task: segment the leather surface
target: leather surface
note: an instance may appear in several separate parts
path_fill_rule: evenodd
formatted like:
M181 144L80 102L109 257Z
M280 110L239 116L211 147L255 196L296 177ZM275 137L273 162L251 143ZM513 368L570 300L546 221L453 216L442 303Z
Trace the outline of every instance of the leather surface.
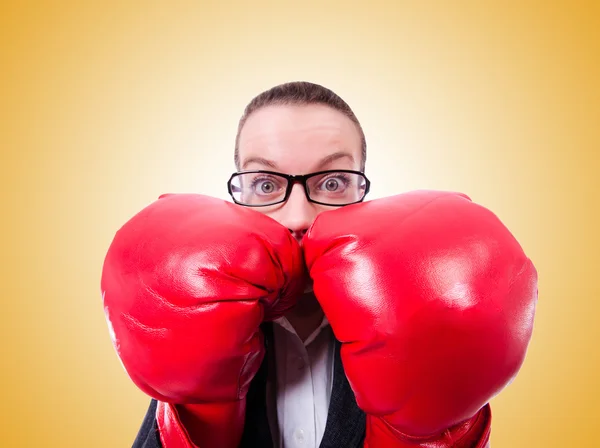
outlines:
M241 436L241 424L245 410L245 397L250 383L264 358L264 344L260 326L263 321L279 317L292 306L305 285L305 270L300 246L287 229L263 214L219 199L190 194L186 195L165 195L136 214L117 232L106 255L101 282L105 311L114 346L129 376L142 391L162 402L190 405L176 409L180 419L195 422L194 440L210 431L223 434L220 446L228 446Z
M435 436L473 417L516 376L523 362L532 333L537 293L537 271L512 234L493 213L461 194L435 191L416 191L325 212L319 215L302 242L316 295L342 345L341 354L347 376L360 406L370 417L380 418L398 433L414 437ZM369 447L379 446L374 440Z

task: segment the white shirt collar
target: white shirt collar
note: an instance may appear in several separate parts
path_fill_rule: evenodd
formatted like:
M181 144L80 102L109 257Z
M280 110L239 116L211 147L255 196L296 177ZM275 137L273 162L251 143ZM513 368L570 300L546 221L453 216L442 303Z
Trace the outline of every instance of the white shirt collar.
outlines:
M322 320L320 324L309 336L304 342L304 345L307 346L320 334L323 329L329 326L329 322L326 316L324 315ZM281 326L282 328L295 335L298 336L295 330L286 317L284 316L274 320L273 322Z

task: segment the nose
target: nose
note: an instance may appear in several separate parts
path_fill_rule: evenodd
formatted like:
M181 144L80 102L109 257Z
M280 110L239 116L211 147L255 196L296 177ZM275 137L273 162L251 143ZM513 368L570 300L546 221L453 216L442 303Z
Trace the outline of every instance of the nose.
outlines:
M279 221L283 225L287 227L295 238L300 241L316 217L318 213L316 205L308 201L302 185L296 183L293 187L287 202L284 205L280 211Z

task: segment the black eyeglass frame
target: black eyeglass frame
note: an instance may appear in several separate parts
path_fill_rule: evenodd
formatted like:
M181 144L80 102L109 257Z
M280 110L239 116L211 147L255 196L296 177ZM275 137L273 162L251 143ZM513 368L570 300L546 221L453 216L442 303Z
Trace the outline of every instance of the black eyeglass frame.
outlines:
M369 192L371 182L362 171L342 169L336 170L327 170L315 172L303 175L293 175L267 170L253 170L236 172L231 175L227 183L228 192L236 204L248 207L263 207L276 205L286 202L289 198L293 187L296 183L300 183L304 188L307 200L310 202L328 206L341 207L358 203L363 202ZM310 197L310 192L307 184L307 180L313 177L331 173L346 173L359 175L363 177L365 181L365 189L364 194L360 200L342 204L335 204L320 202L315 200ZM232 180L236 177L243 174L268 174L281 177L287 179L287 185L284 197L279 201L266 204L251 205L240 202L235 199L232 188Z

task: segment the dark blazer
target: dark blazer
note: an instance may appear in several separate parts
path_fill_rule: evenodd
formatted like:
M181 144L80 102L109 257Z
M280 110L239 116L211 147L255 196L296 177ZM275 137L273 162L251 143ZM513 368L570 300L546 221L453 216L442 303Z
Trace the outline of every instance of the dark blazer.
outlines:
M341 344L336 339L335 344L334 373L332 390L326 426L320 448L362 448L366 430L366 418L364 412L359 409L345 374L340 356L340 350ZM267 414L267 397L274 392L270 388L273 382L267 382L267 378L272 378L274 368L272 344L272 324L263 324L263 329L265 336L266 355L259 371L253 380L248 391L245 427L239 448L274 448L272 435L269 424L269 418L275 418ZM153 398L134 442L132 448L163 448L161 444L155 417L157 403ZM199 447L203 448L218 448L216 447Z

